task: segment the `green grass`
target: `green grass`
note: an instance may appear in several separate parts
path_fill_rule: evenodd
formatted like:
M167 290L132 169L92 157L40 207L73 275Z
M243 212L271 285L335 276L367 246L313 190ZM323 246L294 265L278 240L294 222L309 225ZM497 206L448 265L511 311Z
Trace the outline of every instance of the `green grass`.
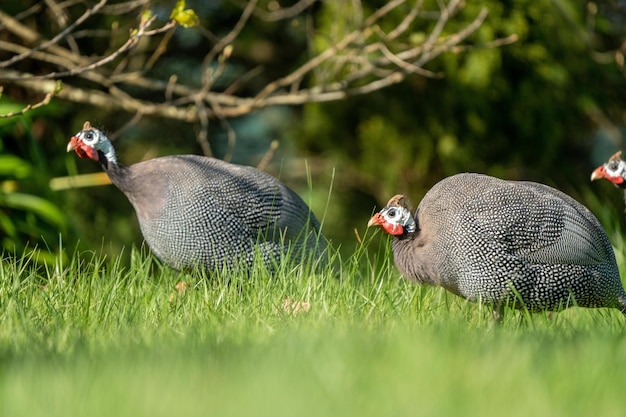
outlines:
M144 252L133 250L129 267L95 254L58 257L56 264L43 269L28 256L4 260L0 269L0 416L412 416L533 416L623 416L626 385L626 319L617 311L573 308L557 314L528 314L508 310L501 325L493 325L489 308L469 303L440 289L415 286L402 279L386 259L389 255L384 242L376 257L361 249L345 260L336 259L334 268L315 273L305 266L283 269L273 278L260 268L247 276L207 277L200 273L182 274L157 264ZM186 290L175 290L182 280L189 285Z

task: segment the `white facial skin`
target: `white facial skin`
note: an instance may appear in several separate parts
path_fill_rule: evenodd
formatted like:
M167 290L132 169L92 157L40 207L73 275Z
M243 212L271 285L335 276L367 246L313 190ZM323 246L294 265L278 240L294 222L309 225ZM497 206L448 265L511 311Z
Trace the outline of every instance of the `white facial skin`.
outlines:
M606 173L611 177L620 177L625 178L626 168L626 163L622 160L612 160L604 165Z
M416 228L415 222L410 212L406 208L402 207L390 206L392 207L387 207L380 211L380 215L384 218L385 222L392 226L392 228L397 227L398 225L402 227L405 231L410 233L415 232Z
M85 145L97 150L101 151L109 162L117 163L115 151L110 141L103 132L95 129L90 129L88 130L84 130L75 135L84 145Z

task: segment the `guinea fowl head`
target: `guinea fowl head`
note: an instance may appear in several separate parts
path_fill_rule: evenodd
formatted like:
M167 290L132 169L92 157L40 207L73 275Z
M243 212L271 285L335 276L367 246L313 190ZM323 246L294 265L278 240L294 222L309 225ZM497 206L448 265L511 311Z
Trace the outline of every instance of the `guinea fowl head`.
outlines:
M67 152L74 150L79 157L84 158L89 158L96 161L104 163L117 163L115 151L109 138L101 131L93 128L87 120L84 124L83 129L71 138L67 146Z
M591 179L592 181L603 178L622 188L626 188L626 162L621 159L621 151L618 151L610 158L608 162L600 166L593 171L591 175Z
M406 233L412 233L416 231L416 224L411 212L409 200L405 195L397 195L390 199L386 206L379 212L374 215L368 222L368 227L375 226L379 226L388 233L395 236L400 236Z

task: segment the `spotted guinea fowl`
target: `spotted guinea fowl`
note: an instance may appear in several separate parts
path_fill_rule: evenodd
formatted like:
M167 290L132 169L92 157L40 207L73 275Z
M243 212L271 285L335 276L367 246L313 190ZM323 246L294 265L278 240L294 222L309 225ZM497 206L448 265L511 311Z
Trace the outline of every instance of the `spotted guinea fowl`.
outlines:
M173 268L183 270L199 266L211 271L236 265L251 265L259 255L268 266L286 255L310 255L315 259L321 257L325 247L319 223L307 205L290 189L273 177L254 168L227 163L217 159L195 155L166 156L126 166L118 164L114 147L106 135L86 122L82 130L72 137L67 147L68 152L74 150L81 157L98 161L114 185L122 191L134 207L145 241L157 257Z
M621 159L621 151L619 151L610 157L608 161L594 170L591 175L591 181L601 179L605 179L613 183L618 188L624 189L624 200L626 205L626 162Z
M402 274L415 282L440 286L455 294L472 301L479 301L501 307L506 304L532 311L557 310L575 305L586 307L614 307L626 314L626 297L610 242L599 222L589 210L569 196L544 184L502 180L484 175L466 173L446 178L434 186L424 197L413 216L407 198L401 194L393 197L384 208L370 219L368 226L379 226L394 237L392 244L395 264Z

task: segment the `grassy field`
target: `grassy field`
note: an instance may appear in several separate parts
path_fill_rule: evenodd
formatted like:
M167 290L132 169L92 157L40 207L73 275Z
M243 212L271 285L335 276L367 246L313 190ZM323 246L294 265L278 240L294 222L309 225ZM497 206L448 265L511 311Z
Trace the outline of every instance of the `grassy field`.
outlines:
M439 289L415 286L403 280L389 263L383 240L378 258L360 249L350 258L336 260L334 269L314 273L306 267L285 268L272 278L260 269L247 277L207 278L200 273L182 274L156 264L146 252L132 251L130 267L88 253L58 258L57 265L39 268L31 258L4 259L0 271L0 416L317 416L623 416L626 411L626 319L617 311L572 309L556 314L528 314L508 310L501 325L494 325L489 308L468 303Z

